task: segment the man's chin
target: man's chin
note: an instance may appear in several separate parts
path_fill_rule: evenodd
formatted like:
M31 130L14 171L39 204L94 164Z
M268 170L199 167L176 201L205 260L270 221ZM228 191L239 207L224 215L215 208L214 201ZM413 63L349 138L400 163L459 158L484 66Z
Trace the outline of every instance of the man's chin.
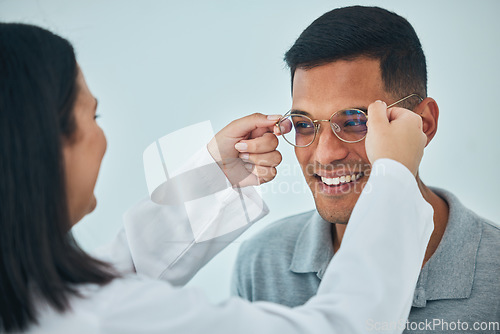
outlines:
M359 196L359 195L352 193L344 196L336 197L324 196L318 193L315 197L316 208L321 217L326 221L335 224L347 224L350 218L351 214Z
M350 210L335 211L330 209L324 209L317 207L317 210L321 217L326 221L333 224L339 224L346 225L348 222L352 212L352 209Z

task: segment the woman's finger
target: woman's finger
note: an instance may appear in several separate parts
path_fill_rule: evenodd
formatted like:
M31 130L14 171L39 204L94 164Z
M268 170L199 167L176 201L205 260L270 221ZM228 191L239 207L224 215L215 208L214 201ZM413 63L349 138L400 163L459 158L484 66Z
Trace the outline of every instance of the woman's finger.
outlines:
M275 167L280 164L282 160L282 156L280 152L275 150L271 152L265 153L254 153L256 154L248 153L240 153L239 157L246 163L250 163L254 165L258 165L268 167Z
M277 148L278 144L278 140L276 136L272 133L266 133L259 137L254 139L244 140L239 141L234 147L240 152L253 153L265 153L273 151Z
M279 115L264 115L259 113L255 113L233 121L221 131L226 136L233 138L243 137L247 137L254 131L259 130L257 131L273 132L275 123L278 121L281 116Z
M274 179L277 174L277 171L275 167L268 167L255 165L248 163L249 164L245 164L245 168L252 174L256 176L257 179L258 177L258 182L259 184L263 184L268 182Z

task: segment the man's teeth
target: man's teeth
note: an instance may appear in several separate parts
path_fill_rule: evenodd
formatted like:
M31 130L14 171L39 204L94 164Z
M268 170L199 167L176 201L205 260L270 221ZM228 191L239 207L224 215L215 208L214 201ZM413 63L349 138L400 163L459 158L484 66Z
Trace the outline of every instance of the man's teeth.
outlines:
M362 173L359 173L355 174L344 176L333 178L331 178L321 177L322 182L328 185L338 185L340 184L352 182L359 179L363 174Z

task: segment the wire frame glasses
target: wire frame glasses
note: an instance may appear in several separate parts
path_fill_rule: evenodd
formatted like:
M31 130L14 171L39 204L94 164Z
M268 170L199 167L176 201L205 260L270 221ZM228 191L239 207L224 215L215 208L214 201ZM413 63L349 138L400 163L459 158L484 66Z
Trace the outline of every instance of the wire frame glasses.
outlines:
M342 141L348 143L355 143L361 141L366 137L367 129L367 121L368 117L365 111L353 108L336 111L328 120L313 120L309 117L301 113L289 111L279 120L276 126L278 126L283 138L290 144L296 147L306 147L311 145L314 141L320 128L320 122L329 122L333 133ZM387 108L392 107L412 97L418 97L420 102L424 100L417 94L411 94L389 105Z

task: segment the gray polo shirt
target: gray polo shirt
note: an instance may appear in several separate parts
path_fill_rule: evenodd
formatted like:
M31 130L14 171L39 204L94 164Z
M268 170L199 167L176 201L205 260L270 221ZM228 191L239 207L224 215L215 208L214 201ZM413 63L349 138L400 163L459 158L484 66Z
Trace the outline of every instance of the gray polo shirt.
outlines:
M464 207L455 196L445 190L433 188L432 190L448 203L450 210L448 224L442 239L436 251L422 269L418 281L408 322L403 324L370 323L367 319L367 332L397 326L405 328L405 333L432 333L437 332L460 333L500 333L500 228ZM270 225L255 236L242 244L238 256L232 284L232 293L251 301L269 301L293 307L306 303L316 292L329 262L334 254L330 234L331 224L324 221L315 210L285 218Z

